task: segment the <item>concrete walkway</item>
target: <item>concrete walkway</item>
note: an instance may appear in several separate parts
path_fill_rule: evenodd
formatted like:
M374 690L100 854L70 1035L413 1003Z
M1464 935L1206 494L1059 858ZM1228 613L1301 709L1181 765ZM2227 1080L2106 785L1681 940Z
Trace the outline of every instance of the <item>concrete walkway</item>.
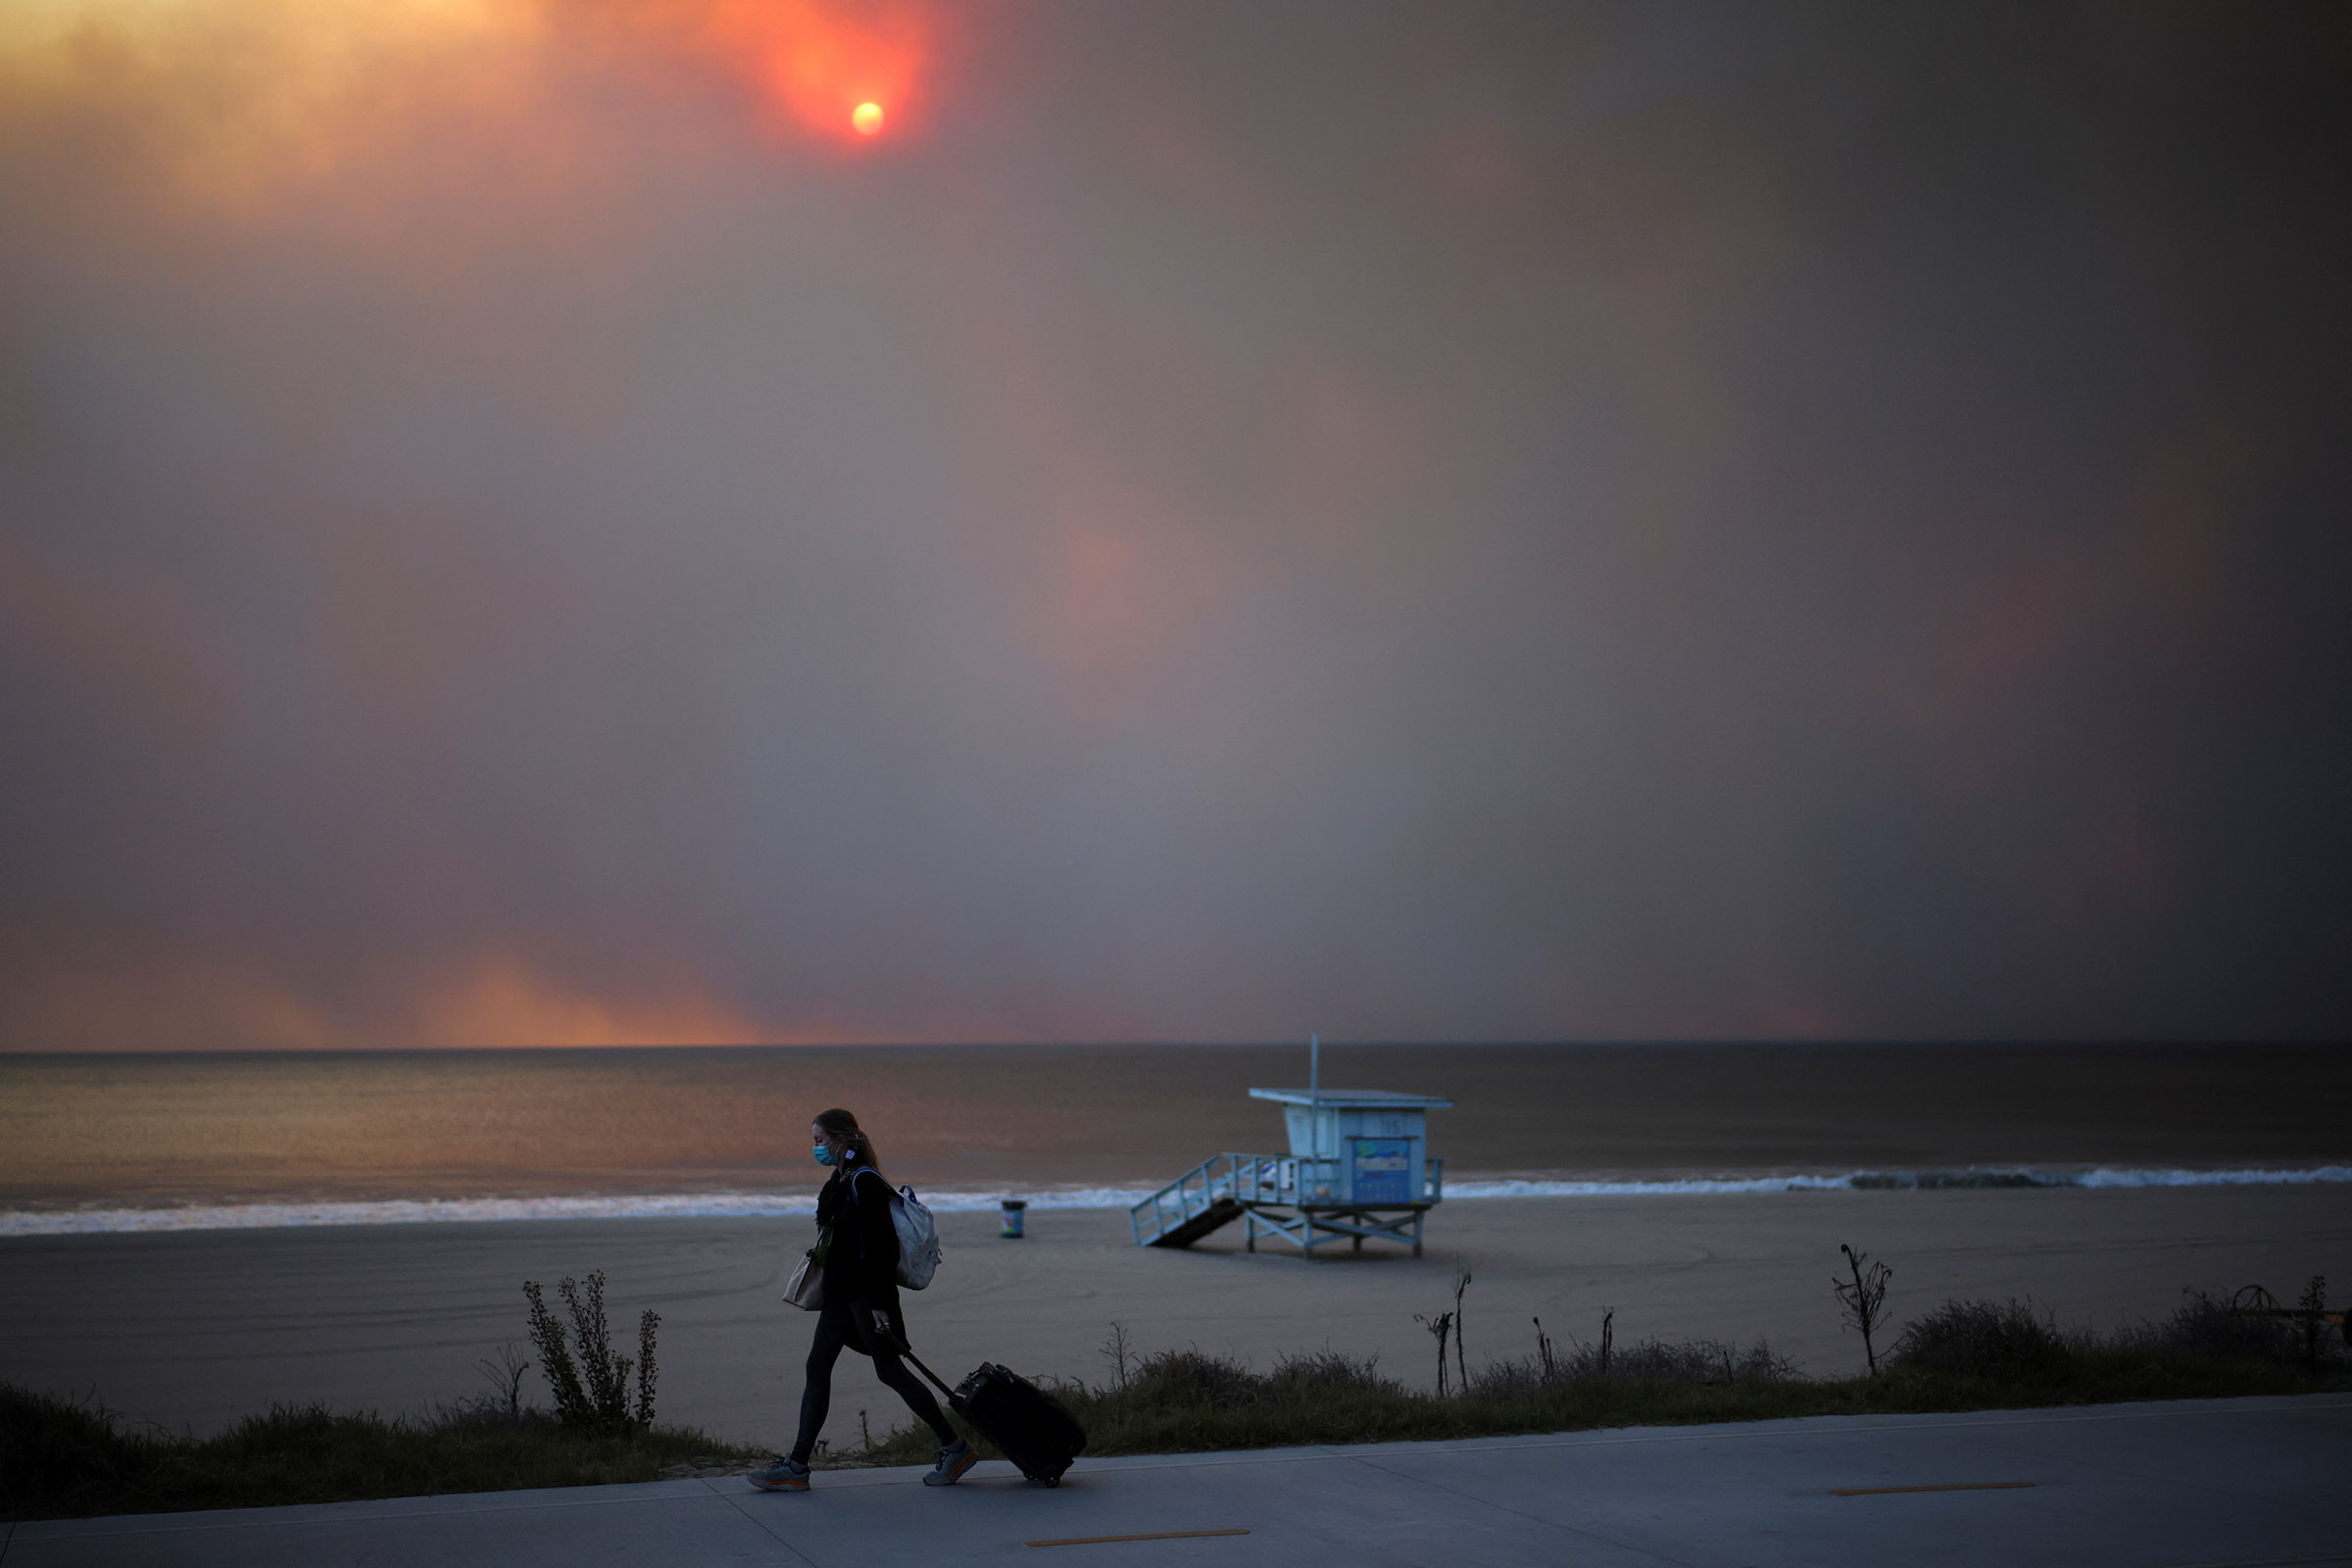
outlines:
M1491 1440L1084 1460L1055 1491L1029 1486L1000 1462L982 1465L954 1490L922 1489L915 1470L824 1472L809 1494L760 1494L738 1481L703 1481L17 1525L0 1545L0 1568L169 1565L444 1565L448 1568L588 1568L592 1565L894 1565L1013 1560L1051 1565L1533 1565L2034 1564L2167 1568L2352 1563L2352 1395L1928 1416L1833 1418Z

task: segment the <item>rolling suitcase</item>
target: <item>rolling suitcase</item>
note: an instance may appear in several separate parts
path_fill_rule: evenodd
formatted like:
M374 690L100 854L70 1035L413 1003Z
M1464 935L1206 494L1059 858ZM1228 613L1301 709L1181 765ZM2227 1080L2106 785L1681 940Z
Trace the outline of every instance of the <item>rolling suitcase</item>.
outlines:
M903 1345L899 1352L947 1396L950 1405L1031 1480L1054 1488L1085 1446L1086 1437L1079 1423L1057 1399L1026 1379L996 1363L985 1363L953 1390Z

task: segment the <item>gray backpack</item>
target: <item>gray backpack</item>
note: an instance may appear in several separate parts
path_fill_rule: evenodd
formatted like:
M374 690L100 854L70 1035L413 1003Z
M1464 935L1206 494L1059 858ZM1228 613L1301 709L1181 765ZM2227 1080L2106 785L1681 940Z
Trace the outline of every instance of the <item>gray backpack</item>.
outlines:
M892 1218L899 1245L899 1255L896 1271L897 1284L906 1289L919 1291L930 1285L941 1257L941 1248L932 1212L919 1201L911 1186L903 1186L890 1197ZM850 1194L855 1200L858 1185L853 1180Z

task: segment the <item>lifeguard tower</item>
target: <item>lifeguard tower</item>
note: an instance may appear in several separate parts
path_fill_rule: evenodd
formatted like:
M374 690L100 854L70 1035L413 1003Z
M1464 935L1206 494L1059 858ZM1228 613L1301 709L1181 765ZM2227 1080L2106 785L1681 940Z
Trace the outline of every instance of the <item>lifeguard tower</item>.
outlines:
M1443 1198L1443 1161L1426 1155L1426 1112L1452 1106L1446 1099L1378 1091L1250 1088L1250 1097L1282 1104L1291 1148L1286 1155L1228 1152L1215 1155L1130 1210L1137 1245L1184 1248L1238 1218L1246 1222L1246 1250L1255 1251L1260 1235L1289 1242L1311 1259L1317 1249L1345 1239L1359 1253L1367 1238L1408 1243L1415 1257L1422 1254L1422 1219Z

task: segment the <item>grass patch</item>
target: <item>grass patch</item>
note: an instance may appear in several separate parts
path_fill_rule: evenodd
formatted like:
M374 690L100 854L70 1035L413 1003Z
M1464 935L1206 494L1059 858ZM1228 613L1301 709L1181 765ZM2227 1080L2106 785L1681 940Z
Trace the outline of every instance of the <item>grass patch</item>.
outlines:
M210 1439L193 1439L129 1428L110 1411L0 1384L0 1516L12 1520L287 1504L657 1480L675 1466L763 1463L770 1456L728 1446L689 1428L660 1427L631 1434L582 1432L536 1410L516 1413L489 1400L442 1408L430 1417L392 1417L281 1404Z
M1908 1325L1872 1377L1807 1379L1763 1344L1653 1340L1560 1347L1539 1334L1533 1355L1491 1361L1446 1396L1406 1387L1372 1360L1328 1351L1287 1357L1265 1370L1187 1348L1135 1356L1117 1331L1114 1377L1102 1388L1067 1380L1051 1385L1087 1429L1090 1456L1470 1437L1823 1415L1944 1411L2338 1391L2352 1387L2352 1367L2332 1345L2315 1362L2299 1329L2283 1321L2233 1316L2220 1304L2193 1298L2164 1321L2105 1334L2063 1330L2029 1302L1951 1301ZM21 1519L266 1505L657 1480L668 1475L747 1469L770 1457L681 1427L588 1430L506 1399L477 1399L418 1419L281 1406L202 1441L129 1428L107 1410L0 1386L0 1516ZM936 1441L918 1425L825 1459L819 1465L925 1464Z
M1576 1346L1564 1351L1542 1340L1534 1356L1493 1362L1470 1375L1464 1393L1443 1396L1407 1388L1369 1359L1329 1352L1288 1357L1263 1372L1190 1348L1146 1355L1106 1388L1062 1381L1050 1385L1087 1429L1090 1456L1516 1435L1541 1432L1871 1413L1910 1413L2341 1391L2352 1387L2344 1356L2331 1354L2310 1369L2299 1334L2284 1324L2230 1316L2220 1304L2193 1298L2164 1322L2105 1334L2060 1330L2028 1302L1949 1302L1907 1327L1875 1376L1821 1380L1802 1376L1761 1342L1746 1347L1704 1341ZM862 1458L877 1465L928 1462L934 1440L920 1427L895 1433Z

